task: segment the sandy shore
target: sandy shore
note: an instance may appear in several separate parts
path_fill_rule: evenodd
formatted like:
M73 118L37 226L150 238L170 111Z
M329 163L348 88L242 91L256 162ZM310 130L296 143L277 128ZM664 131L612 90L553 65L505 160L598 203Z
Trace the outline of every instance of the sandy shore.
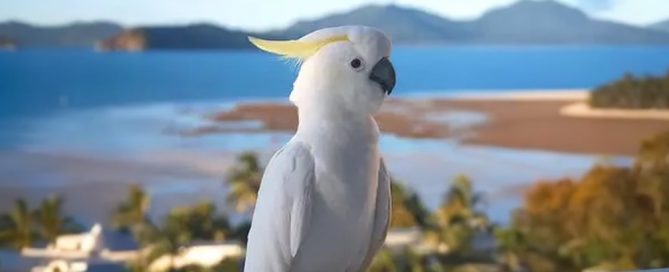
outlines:
M635 155L641 140L669 129L669 122L660 119L600 118L586 116L580 117L572 117L561 114L561 110L567 106L584 100L587 96L586 92L576 90L565 92L548 92L508 93L501 95L477 95L449 98L394 99L387 101L376 117L382 131L410 138L460 138L464 143L526 149L535 149L564 152L611 155ZM290 132L295 131L297 122L296 110L292 105L280 103L248 103L239 105L231 110L215 114L211 118L223 124L233 122L261 122L256 128L244 128L245 132L279 131ZM219 132L228 132L229 128L211 125L183 133L189 136Z
M646 119L657 120L663 120L669 122L669 110L646 109L642 110L630 109L607 109L593 108L586 102L577 102L563 107L560 111L561 114L566 116L573 117L596 118L625 119L633 119L642 120Z
M477 92L465 93L453 97L456 99L463 100L504 101L504 100L509 101L583 101L589 99L589 93L587 90L579 89L557 89L553 90L525 90L521 91Z
M48 118L35 124L33 130L22 131L31 138L18 151L0 151L0 172L5 179L0 181L0 211L9 208L16 197L25 197L35 206L40 199L52 194L60 194L67 199L64 209L86 222L107 222L110 213L125 197L128 184L141 184L153 198L152 215L159 216L175 206L198 202L203 199L214 200L223 208L227 189L223 182L228 169L241 151L259 152L262 163L266 162L274 151L287 141L296 127L297 119L295 108L285 102L249 102L235 105L150 105L94 111ZM431 97L396 98L389 100L376 117L382 130L387 133L379 141L385 159L394 176L419 193L429 208L437 208L451 178L463 174L475 181L478 189L490 196L491 206L488 212L497 220L507 220L509 212L520 203L519 192L534 181L579 176L601 159L597 154L634 155L640 140L669 128L669 122L656 120L567 117L559 113L563 107L583 100L583 92L560 92L551 93L535 92L529 94L515 93L491 96L487 94L435 98ZM609 157L609 163L629 164L628 157ZM541 150L569 152L565 153L545 152Z

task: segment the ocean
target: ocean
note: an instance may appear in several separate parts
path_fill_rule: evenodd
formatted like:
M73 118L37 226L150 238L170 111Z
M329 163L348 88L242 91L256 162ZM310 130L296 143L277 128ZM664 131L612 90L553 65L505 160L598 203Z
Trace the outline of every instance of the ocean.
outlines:
M6 208L14 197L38 198L56 192L68 196L67 209L89 222L104 220L107 213L99 211L113 207L129 183L141 183L158 203L158 214L166 212L171 206L210 198L223 205L226 189L223 183L225 172L239 152L256 150L264 161L290 137L289 133L239 133L215 134L198 137L183 137L171 132L197 127L209 121L204 116L235 106L237 102L260 100L285 101L297 72L295 65L266 54L254 51L163 51L139 53L101 53L84 50L27 50L14 52L0 52L0 210ZM586 47L567 46L563 47L397 47L391 58L399 77L393 96L403 97L531 90L572 89L588 89L615 79L628 72L638 75L659 75L669 70L669 47ZM418 140L384 135L379 143L393 175L421 195L430 208L438 206L451 178L461 174L471 176L476 189L492 196L486 209L496 222L505 222L511 210L521 204L517 190L538 180L579 176L603 158L596 154L580 154L462 145L455 139ZM630 164L630 157L606 158L615 163ZM258 126L251 122L231 125L240 126Z
M162 51L139 53L101 53L84 50L26 50L15 52L0 52L0 117L48 113L60 110L143 103L186 101L231 100L262 98L286 98L297 71L296 66L274 56L256 51ZM558 47L396 47L391 58L397 71L398 80L394 95L409 95L417 93L444 93L495 90L591 88L619 77L627 72L642 75L669 72L669 47L630 46L626 47L587 47L565 46Z

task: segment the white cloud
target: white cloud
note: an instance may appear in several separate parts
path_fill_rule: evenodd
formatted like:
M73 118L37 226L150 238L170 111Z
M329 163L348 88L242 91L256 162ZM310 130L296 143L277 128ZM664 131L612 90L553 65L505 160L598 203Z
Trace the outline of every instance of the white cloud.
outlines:
M595 16L616 21L623 21L632 24L643 25L669 19L669 1L665 0L624 0L614 6L611 9L594 13Z
M591 11L599 11L612 9L613 7L621 1L615 0L577 0L576 3L578 6L586 10Z

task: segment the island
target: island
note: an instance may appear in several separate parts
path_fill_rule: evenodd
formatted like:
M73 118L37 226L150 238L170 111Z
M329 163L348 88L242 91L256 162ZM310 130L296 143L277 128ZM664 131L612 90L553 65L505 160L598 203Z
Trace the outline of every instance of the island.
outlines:
M669 109L669 71L663 76L656 76L636 77L631 74L627 74L617 81L604 85L595 89L591 96L590 105L595 108L610 108L633 109Z
M555 1L519 1L509 5L490 10L475 20L453 20L419 9L396 5L367 5L348 11L328 15L310 20L301 20L290 26L265 32L254 32L230 29L222 26L202 24L175 26L149 26L130 29L98 43L97 48L103 51L182 50L203 49L244 49L250 46L245 37L254 36L269 39L295 39L318 29L342 25L365 25L379 28L389 36L395 44L426 45L616 45L669 45L669 33L654 27L642 27L602 20L589 16L586 12Z
M0 36L0 50L3 50L12 51L16 49L16 42L12 39L8 37L2 36Z
M152 49L162 50L185 49L197 50L206 49L234 49L251 48L246 37L250 34L240 31L235 31L212 25L206 24L194 24L196 25L159 27L146 27L136 28L125 31L120 34L108 39L101 41L96 44L96 49L103 51L142 51Z

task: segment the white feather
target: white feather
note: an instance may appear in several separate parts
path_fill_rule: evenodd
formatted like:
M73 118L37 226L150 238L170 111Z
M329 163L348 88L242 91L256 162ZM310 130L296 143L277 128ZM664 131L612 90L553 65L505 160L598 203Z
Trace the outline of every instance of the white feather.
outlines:
M384 100L385 94L376 83L369 80L371 66L390 53L389 41L380 31L369 27L352 26L320 30L308 35L304 39L345 33L351 42L338 42L327 45L303 62L290 99L298 106L299 126L293 139L272 158L263 177L248 242L245 271L250 272L322 272L364 271L385 240L390 215L390 180L378 150L378 127L372 116ZM369 66L354 70L349 64L352 58L359 58Z

